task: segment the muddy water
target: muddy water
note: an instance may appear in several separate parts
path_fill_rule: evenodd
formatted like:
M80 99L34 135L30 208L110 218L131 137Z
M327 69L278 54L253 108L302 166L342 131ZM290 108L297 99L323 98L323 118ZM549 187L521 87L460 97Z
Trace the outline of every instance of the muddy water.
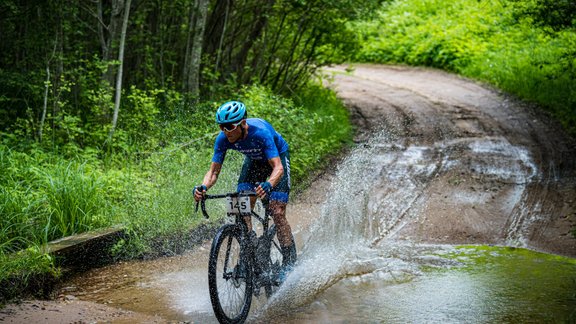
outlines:
M370 323L509 323L575 322L576 318L576 287L575 262L568 260L558 260L546 255L540 255L524 250L509 250L505 248L467 248L457 249L450 247L409 247L420 251L409 262L381 252L375 254L365 265L354 264L352 273L341 273L341 279L321 293L316 295L303 305L288 312L268 311L267 318L263 318L263 322L322 323L341 323L345 322Z
M503 192L499 197L508 203L499 212L511 214L518 213L526 187L540 176L528 151L501 138L489 138L485 140L449 141L428 146L405 143L386 131L359 145L340 165L326 190L328 198L317 204L298 204L290 210L289 217L294 228L300 253L298 265L278 292L270 300L260 299L253 305L248 322L277 323L371 323L440 322L444 323L533 322L576 322L576 263L574 259L511 248L479 246L459 247L455 245L420 243L403 234L402 230L414 222L421 222L429 209L430 184L445 174L461 174L462 157L492 185L501 184L495 189L486 191L460 190L450 198L460 203L480 206L491 201L495 190ZM215 322L208 295L207 280L207 244L182 256L143 262L131 262L93 271L69 284L67 291L79 298L146 314L157 315L168 321Z
M520 249L496 247L469 247L401 245L396 242L387 242L382 246L303 260L283 288L268 302L261 300L253 307L249 322L273 323L417 323L427 322L448 323L463 323L574 322L576 318L576 263L572 260ZM78 294L79 298L159 317L166 321L215 323L208 296L205 267L197 263L196 255L192 255L153 262L115 266L110 272L104 271L77 285L85 294Z

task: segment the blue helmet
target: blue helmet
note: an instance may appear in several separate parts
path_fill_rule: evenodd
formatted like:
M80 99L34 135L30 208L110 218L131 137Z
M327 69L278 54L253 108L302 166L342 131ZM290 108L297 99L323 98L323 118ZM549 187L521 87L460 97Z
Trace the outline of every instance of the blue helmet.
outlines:
M235 123L243 119L247 116L246 107L242 102L236 101L230 101L221 105L218 109L216 113L216 121L218 124Z

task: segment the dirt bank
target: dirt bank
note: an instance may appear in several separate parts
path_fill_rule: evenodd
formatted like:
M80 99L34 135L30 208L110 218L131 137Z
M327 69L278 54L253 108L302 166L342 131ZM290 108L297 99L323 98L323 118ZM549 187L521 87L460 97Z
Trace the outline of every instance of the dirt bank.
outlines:
M352 68L343 66L327 69L331 81L327 82L350 109L352 119L358 130L355 141L371 150L371 159L367 165L373 173L374 179L367 209L375 221L372 229L377 236L419 242L461 244L500 244L525 247L548 252L576 257L576 241L570 233L576 223L576 147L574 141L562 133L559 125L543 114L492 89L441 71L426 69L355 64ZM60 323L85 322L143 323L167 322L163 318L113 307L109 304L83 301L64 288L55 301L28 301L18 305L10 305L0 312L0 323ZM299 219L301 225L294 229L305 231L313 215L317 215L330 190L336 167L322 174L303 195L292 203L288 213L289 220Z

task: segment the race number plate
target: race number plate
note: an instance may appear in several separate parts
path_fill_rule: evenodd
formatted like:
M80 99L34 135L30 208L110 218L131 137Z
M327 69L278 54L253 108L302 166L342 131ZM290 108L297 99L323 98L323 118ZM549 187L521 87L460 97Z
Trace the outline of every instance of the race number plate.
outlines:
M227 197L226 204L227 213L232 214L249 214L251 211L250 205L250 201L249 197Z

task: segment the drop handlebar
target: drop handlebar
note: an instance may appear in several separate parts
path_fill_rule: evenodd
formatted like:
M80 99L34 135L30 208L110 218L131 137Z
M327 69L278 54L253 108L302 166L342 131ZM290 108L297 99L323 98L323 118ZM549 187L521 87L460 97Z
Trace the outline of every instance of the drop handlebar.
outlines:
M200 205L202 213L207 220L209 217L208 213L207 213L205 205L205 201L209 199L219 199L229 197L248 197L257 196L256 192L250 191L243 191L239 192L234 192L222 194L218 194L212 195L206 194L204 195L202 200L196 202L195 212L197 213Z

